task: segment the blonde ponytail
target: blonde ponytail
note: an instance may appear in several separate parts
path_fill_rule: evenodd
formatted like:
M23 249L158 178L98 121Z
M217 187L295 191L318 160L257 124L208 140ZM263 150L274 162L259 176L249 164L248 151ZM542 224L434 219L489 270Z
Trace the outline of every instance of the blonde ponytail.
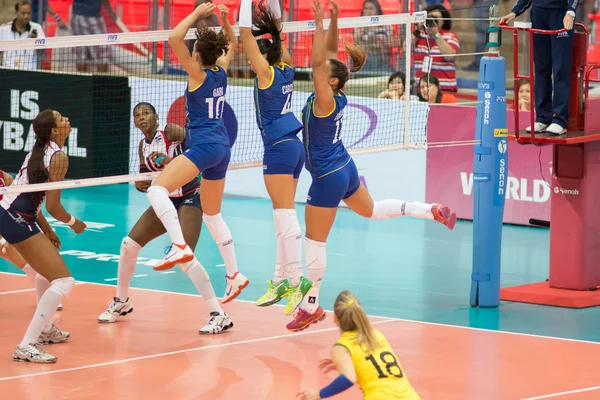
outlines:
M340 328L343 332L356 331L357 333L355 338L356 344L368 353L374 351L378 346L378 341L374 330L370 324L367 316L356 297L350 292L346 290L340 293L337 298L334 305L334 312L340 324Z

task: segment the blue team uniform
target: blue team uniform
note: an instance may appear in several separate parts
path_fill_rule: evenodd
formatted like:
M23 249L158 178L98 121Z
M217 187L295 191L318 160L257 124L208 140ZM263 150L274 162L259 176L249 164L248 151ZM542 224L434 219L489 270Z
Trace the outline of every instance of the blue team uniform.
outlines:
M338 206L341 200L348 198L356 192L360 185L360 181L357 169L351 157L345 148L341 139L343 112L347 102L346 96L341 90L334 95L335 107L327 116L321 117L315 116L314 111L315 94L312 93L303 109L303 135L306 154L306 167L312 176L312 182L308 195L307 203L314 206L334 208Z
M227 130L222 118L224 109L227 84L227 74L221 67L215 66L211 69L205 68L206 77L203 83L195 88L189 88L189 82L185 92L186 110L186 142L188 149L182 154L190 159L202 173L205 180L219 180L225 177L231 154L230 144Z
M572 58L574 33L573 29L557 35L547 35L537 34L533 35L535 85L534 85L536 121L547 124L556 123L564 128L568 126L571 83L570 79ZM563 19L568 11L576 11L579 1L575 0L518 0L512 10L517 16L521 15L527 8L531 7L531 16L532 28L547 30L559 30L564 28Z
M301 124L294 115L291 108L293 91L294 70L288 65L283 62L275 66L270 66L272 77L270 84L264 88L259 88L257 77L255 81L254 97L257 123L259 127L264 145L263 174L286 174L298 179L304 163L304 151L301 143L296 134L303 128Z

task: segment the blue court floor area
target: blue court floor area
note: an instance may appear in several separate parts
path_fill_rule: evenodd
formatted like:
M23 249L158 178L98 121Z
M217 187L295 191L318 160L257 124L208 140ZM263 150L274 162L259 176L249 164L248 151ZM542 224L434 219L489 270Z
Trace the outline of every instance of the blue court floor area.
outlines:
M453 232L436 222L407 218L382 221L367 220L346 209L340 209L328 243L328 266L321 289L321 304L331 310L336 294L347 288L356 294L369 314L438 323L600 342L600 308L577 310L504 302L498 309L474 309L469 306L469 296L472 252L472 223L460 220ZM62 254L73 275L77 280L116 285L118 255L121 241L149 205L146 196L136 191L131 184L63 190L62 197L65 208L88 224L88 230L79 236L64 224L52 222L63 243ZM222 213L233 234L240 269L252 282L239 298L254 301L264 293L266 280L271 278L275 261L275 239L270 200L228 198L224 200ZM502 287L541 281L547 279L549 256L549 231L544 229L505 226L503 232ZM163 248L169 245L168 235L164 235L142 249L132 284L137 287L195 294L195 289L185 274L177 268L162 273L152 270L151 260L162 258ZM218 297L223 294L225 269L216 245L204 227L195 254L209 272ZM17 268L0 259L0 271L21 272ZM299 217L304 230L304 205L296 204ZM99 310L89 310L96 316Z

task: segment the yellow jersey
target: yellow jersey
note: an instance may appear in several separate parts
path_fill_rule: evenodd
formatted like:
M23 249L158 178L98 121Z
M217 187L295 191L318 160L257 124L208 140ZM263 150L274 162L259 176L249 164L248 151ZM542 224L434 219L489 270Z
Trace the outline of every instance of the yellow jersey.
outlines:
M361 348L355 341L356 331L348 332L344 332L336 344L345 347L350 353L354 366L357 377L357 381L363 393L365 400L420 400L420 398L411 385L404 373L396 355L390 346L386 338L379 331L374 330L380 345L375 351L368 353Z

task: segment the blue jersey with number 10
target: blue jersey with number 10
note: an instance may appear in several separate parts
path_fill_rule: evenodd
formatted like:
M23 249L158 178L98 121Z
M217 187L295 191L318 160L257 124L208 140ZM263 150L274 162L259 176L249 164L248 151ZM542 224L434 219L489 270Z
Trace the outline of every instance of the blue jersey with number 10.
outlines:
M265 88L258 87L258 78L255 79L255 87L254 94L257 122L262 134L263 144L273 144L282 138L289 135L295 135L302 129L302 125L294 115L292 111L292 106L293 82L295 74L294 70L288 65L282 62L275 66L270 66L272 73L271 83Z
M186 146L191 147L201 144L217 144L230 145L228 133L222 117L225 104L225 97L227 85L227 75L224 69L215 65L212 69L205 68L206 77L203 83L194 89L190 89L188 84L185 92L186 114Z
M351 158L349 154L342 143L341 137L343 114L344 109L347 104L347 100L346 96L343 92L339 91L334 95L335 107L327 116L319 117L314 114L315 93L310 95L302 111L303 127L303 139L306 152L306 167L313 177L321 177L341 169L349 163Z

